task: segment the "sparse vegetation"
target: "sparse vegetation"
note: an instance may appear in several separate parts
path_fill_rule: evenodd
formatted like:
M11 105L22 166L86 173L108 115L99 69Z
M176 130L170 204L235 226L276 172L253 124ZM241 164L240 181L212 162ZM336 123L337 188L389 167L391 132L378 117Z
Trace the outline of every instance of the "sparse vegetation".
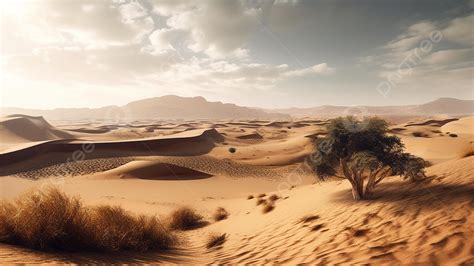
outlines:
M272 202L273 202L277 201L280 197L278 195L274 194L272 194L268 199Z
M262 198L266 196L266 194L264 193L261 194L260 195L259 193L258 198Z
M263 212L264 214L269 212L273 210L275 207L273 203L267 202L263 205L262 213Z
M224 208L220 207L219 208L218 207L213 215L213 217L214 221L218 221L226 219L229 215L229 213Z
M201 215L197 214L195 210L189 207L182 207L177 209L170 214L169 221L169 227L175 230L188 230L193 229L202 225L205 223Z
M428 165L426 161L421 158L414 156L408 155L408 160L407 158L405 168L404 170L404 174L401 176L405 179L408 179L413 182L415 182L423 179L426 178L426 174L424 168Z
M256 204L257 206L263 204L267 203L266 202L266 200L262 198L258 198L260 199L257 199Z
M299 223L307 223L311 222L320 218L318 215L307 215L303 217L299 220Z
M218 234L214 233L208 236L206 243L206 247L209 249L214 248L212 247L222 246L225 242L227 238L227 234L226 233L222 234Z
M74 251L118 251L122 250L141 251L168 249L177 244L178 238L167 230L155 216L136 216L126 211L120 207L102 206L91 208L84 207L79 199L68 196L55 188L51 187L43 191L33 191L23 195L13 203L1 202L0 207L0 242L28 247L33 249L48 250L52 249Z
M452 137L458 137L458 135L453 133L450 133L449 136Z
M428 137L430 136L422 132L416 131L411 134L415 137Z
M370 197L373 191L374 187L389 175L398 174L408 178L424 176L422 159L404 152L404 146L400 139L396 136L388 135L388 124L383 120L375 117L358 120L353 117L346 117L334 119L326 126L328 133L325 137L316 139L315 144L317 149L316 153L312 155L314 169L318 177L323 180L330 177L346 179L351 183L353 196L356 200Z
M236 148L232 147L231 147L227 150L231 153L235 153L236 152Z
M247 198L247 200L253 199L255 197L253 195L249 195Z

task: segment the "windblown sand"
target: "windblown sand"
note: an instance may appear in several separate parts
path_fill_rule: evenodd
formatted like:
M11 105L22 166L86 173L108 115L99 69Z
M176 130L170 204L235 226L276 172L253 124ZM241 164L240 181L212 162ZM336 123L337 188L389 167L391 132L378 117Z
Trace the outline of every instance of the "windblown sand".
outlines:
M0 122L0 165L1 199L11 200L29 189L53 184L70 195L79 195L87 205L108 204L121 206L136 213L165 215L181 205L192 206L211 223L204 227L182 233L185 242L179 249L164 253L127 253L109 254L41 252L0 244L0 263L135 263L148 262L177 263L286 263L353 264L364 263L405 264L414 263L474 265L474 159L473 155L474 127L473 117L457 119L429 119L405 122L391 126L391 132L402 139L408 151L429 161L432 165L427 170L429 179L419 185L411 184L395 176L387 178L376 190L375 199L368 201L352 201L349 183L339 181L317 182L310 168L305 161L313 150L312 137L324 133L324 121L311 119L285 122L259 121L173 121L166 122L138 121L110 124L102 122L48 122L41 118L23 116L5 117ZM206 249L206 239L210 233L227 234L227 239L221 247ZM264 205L257 205L258 195L263 193L266 201L275 193L278 197L273 203L274 209L263 214ZM229 211L228 219L216 222L212 221L212 215L219 206Z

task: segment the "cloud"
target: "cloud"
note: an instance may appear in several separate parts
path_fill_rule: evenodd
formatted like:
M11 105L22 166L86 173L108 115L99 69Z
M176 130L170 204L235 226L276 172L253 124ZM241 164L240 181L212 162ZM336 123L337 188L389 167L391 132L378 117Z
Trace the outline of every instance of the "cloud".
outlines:
M167 26L173 29L185 30L190 32L191 39L188 48L197 53L202 52L212 57L237 56L245 56L246 54L244 47L247 39L256 28L258 24L256 17L256 10L245 6L242 1L231 1L210 0L206 1L189 2L185 3L178 1L173 3L157 1L154 10L160 15L167 17Z
M446 39L456 43L473 46L473 38L474 34L473 30L474 20L474 15L469 15L469 16L457 18L452 20L446 28L442 31L443 35Z
M418 45L425 38L429 37L429 34L437 28L432 22L428 21L423 21L412 25L408 27L408 29L402 34L396 37L396 38L385 45L384 48L399 52L403 52L411 49Z
M472 64L473 48L467 39L472 38L472 31L467 32L468 17L455 18L445 23L438 21L423 21L415 23L407 28L399 35L389 42L378 49L379 53L360 58L360 65L370 69L380 78L380 82L376 85L375 91L383 87L382 91L385 96L402 92L407 93L420 93L424 92L439 95L446 95L448 87L450 95L459 95L463 97L472 97L472 77L474 70ZM453 42L457 43L456 47L451 46Z
M154 31L148 37L151 44L151 49L158 53L169 50L176 51L175 45L179 45L178 42L184 42L183 34L185 34L183 30L168 28L162 28Z
M3 52L18 52L14 47L18 42L27 46L50 45L79 45L91 48L112 45L125 45L133 43L139 43L154 27L154 21L148 14L147 10L137 2L132 2L124 4L116 1L96 1L92 0L72 1L47 0L43 1L22 1L18 2L19 7L16 12L6 13L2 20L6 25L2 27L2 33L7 32L3 43L9 48ZM16 29L11 31L7 27Z
M315 65L311 67L295 70L284 73L288 76L301 76L311 74L327 75L335 73L335 68L329 67L327 63L320 63L322 64Z
M428 56L422 62L427 65L438 66L443 66L462 63L471 63L473 55L473 48L467 48L465 49L455 49L441 50L434 52Z

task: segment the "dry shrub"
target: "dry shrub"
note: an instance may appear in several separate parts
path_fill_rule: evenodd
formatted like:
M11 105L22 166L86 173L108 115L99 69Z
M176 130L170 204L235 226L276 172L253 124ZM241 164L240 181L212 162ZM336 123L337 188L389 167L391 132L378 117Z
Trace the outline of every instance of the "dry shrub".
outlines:
M313 221L320 218L319 217L318 215L307 215L303 217L297 222L302 223L308 223Z
M13 203L4 202L0 203L0 242L25 246L31 248L44 250L52 249L78 251L114 251L123 250L144 251L170 248L176 244L178 239L163 227L157 217L143 216L137 216L125 211L120 207L103 206L92 208L85 208L78 198L69 197L56 188L50 187L42 191L35 191L25 194Z
M450 133L449 136L452 137L458 137L458 135L453 133Z
M247 200L253 199L255 197L253 195L249 195L247 198Z
M204 224L205 223L201 215L197 214L195 210L189 207L182 207L177 209L170 214L169 221L169 228L177 230L188 230L196 228Z
M273 210L275 207L273 203L268 203L264 204L262 211L263 213L267 213Z
M215 233L211 234L210 234L206 242L206 246L208 249L219 246L223 245L227 238L227 234L226 233L222 234L218 234Z
M218 207L213 215L213 218L215 222L226 219L229 215L229 214L224 208L220 207Z
M259 193L258 198L262 198L266 196L266 194L264 193L261 194L260 195Z
M416 131L411 134L415 137L430 137L425 133L417 131Z
M273 202L277 201L280 197L278 195L274 194L272 194L269 198L270 201Z
M262 204L266 204L267 201L265 199L259 198L258 200L257 198L256 204L257 206Z

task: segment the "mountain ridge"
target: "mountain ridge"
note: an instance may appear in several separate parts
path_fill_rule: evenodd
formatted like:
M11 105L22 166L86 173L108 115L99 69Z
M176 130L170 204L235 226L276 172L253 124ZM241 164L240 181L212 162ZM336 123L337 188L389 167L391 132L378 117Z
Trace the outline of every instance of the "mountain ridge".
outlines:
M450 115L474 115L474 100L466 100L444 97L423 104L413 105L377 106L347 106L325 105L307 108L298 108L268 109L245 107L230 103L215 102L207 101L203 96L189 97L182 97L174 95L163 96L143 99L130 102L122 106L112 105L96 108L58 108L47 110L16 108L0 108L1 115L22 114L36 116L42 116L48 119L56 120L83 119L122 120L145 119L262 119L281 120L293 117L330 117L350 115Z

